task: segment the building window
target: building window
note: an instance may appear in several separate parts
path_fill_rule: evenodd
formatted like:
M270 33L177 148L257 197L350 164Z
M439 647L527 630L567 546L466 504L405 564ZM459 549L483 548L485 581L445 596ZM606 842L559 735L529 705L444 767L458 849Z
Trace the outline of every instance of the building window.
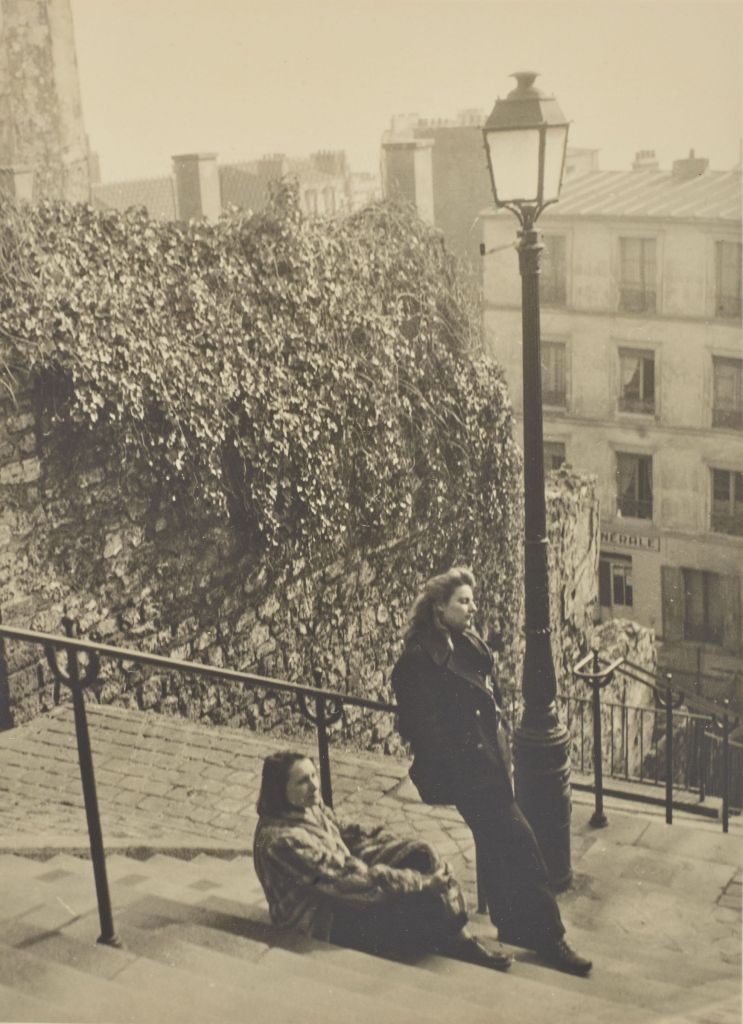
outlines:
M542 257L540 271L540 298L543 303L564 306L566 302L566 240L564 236L544 234L543 239L545 248Z
M718 241L716 245L716 315L720 317L741 318L741 311L742 277L743 273L742 246L740 242Z
M619 516L645 519L652 519L653 512L652 489L652 457L627 453L616 453L617 494L617 512Z
M721 644L723 637L724 621L722 584L721 577L715 573L699 570L683 569L684 612L683 623L683 640Z
M552 342L543 342L541 348L542 378L542 392L543 404L561 407L566 407L566 347L564 343Z
M565 463L566 457L566 450L564 442L552 441L545 441L543 447L544 464L546 472L560 468Z
M633 606L632 562L631 557L618 555L607 555L601 554L599 568L599 602L602 608L610 610L613 614L620 615Z
M712 425L716 427L737 428L743 427L743 360L731 358L713 357L713 412Z
M620 311L635 312L655 313L656 309L656 244L654 239L630 238L620 238Z
M743 536L743 472L712 469L712 488L711 529L716 532Z
M743 632L741 628L741 577L736 574L725 575L703 570L679 568L675 566L661 566L661 579L663 615L663 641L670 643L686 641L717 644L730 653L740 655L743 648Z
M653 414L655 410L655 357L653 352L621 348L619 353L620 365L619 410L626 412Z

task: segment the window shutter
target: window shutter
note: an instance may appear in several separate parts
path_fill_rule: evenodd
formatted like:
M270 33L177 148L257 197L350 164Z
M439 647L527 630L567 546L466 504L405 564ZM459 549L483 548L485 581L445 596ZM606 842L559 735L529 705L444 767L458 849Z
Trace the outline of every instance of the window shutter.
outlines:
M602 559L599 564L599 602L602 607L611 607L611 596L610 567L609 562Z
M683 640L684 605L683 590L683 574L680 568L668 566L661 566L662 605L663 609L663 638L665 642L677 642Z
M741 578L736 575L726 575L721 578L723 605L723 647L731 653L738 655L741 651Z

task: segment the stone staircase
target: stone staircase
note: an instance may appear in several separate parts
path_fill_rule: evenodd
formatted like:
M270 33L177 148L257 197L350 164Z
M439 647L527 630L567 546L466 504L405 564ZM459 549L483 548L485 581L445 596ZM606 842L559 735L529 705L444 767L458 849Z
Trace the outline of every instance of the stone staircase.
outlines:
M12 854L0 855L0 1017L1 1021L92 1022L151 1022L181 1024L235 1021L265 1024L325 1024L339 1020L373 1024L422 1024L466 1020L468 1024L512 1020L530 1024L544 1021L601 1024L741 1024L740 929L734 910L720 907L720 942L695 945L663 940L663 920L633 928L633 901L652 901L652 889L665 881L638 878L636 867L622 880L622 863L613 866L628 919L612 912L580 877L564 906L574 944L594 958L594 973L587 979L573 978L542 966L531 953L518 949L511 972L502 974L432 956L403 965L297 936L279 934L271 927L250 857L227 859L201 853L190 860L157 854L144 861L117 853L107 859L115 922L122 949L96 944L99 931L91 862L63 853L42 861ZM664 853L660 867L683 877L683 854ZM474 917L473 929L485 936L494 934L487 920ZM689 892L689 914L694 913L695 893ZM596 865L600 865L601 848L595 846Z

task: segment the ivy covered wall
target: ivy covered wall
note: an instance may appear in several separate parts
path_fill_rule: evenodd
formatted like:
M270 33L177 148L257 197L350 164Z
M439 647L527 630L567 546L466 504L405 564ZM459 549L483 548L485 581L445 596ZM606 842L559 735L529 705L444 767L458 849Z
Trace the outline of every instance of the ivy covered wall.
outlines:
M502 672L517 675L520 649L521 563L521 458L513 441L510 403L500 370L480 354L478 308L438 236L402 208L381 204L339 221L304 221L292 187L283 185L264 215L224 217L217 225L151 223L140 210L124 214L56 204L0 209L2 432L0 439L0 605L4 621L58 632L63 613L79 619L82 633L105 641L306 682L319 669L326 686L385 698L408 606L421 579L458 561L474 565L480 579L481 629L505 637ZM109 665L97 698L210 721L283 731L298 727L283 698ZM557 659L578 645L594 599L597 519L591 484L564 477L551 503ZM11 715L16 724L49 706L54 693L34 650L8 643ZM342 728L350 741L392 748L392 723L348 709Z

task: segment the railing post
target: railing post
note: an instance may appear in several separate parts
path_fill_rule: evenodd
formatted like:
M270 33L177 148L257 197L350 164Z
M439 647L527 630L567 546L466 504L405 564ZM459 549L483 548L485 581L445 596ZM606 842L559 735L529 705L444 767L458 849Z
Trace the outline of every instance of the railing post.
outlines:
M706 776L707 772L706 755L706 727L703 719L700 718L696 719L698 744L697 743L698 755L699 787L699 799L700 803L704 803L706 796Z
M315 722L317 730L319 768L320 772L321 792L324 803L331 809L333 805L332 786L327 728L326 705L325 697L315 696ZM322 688L322 674L318 671L313 672L316 688Z
M11 709L9 677L9 668L6 654L5 641L4 637L0 637L0 731L8 730L14 726L13 717ZM2 623L2 612L0 609L0 626Z
M673 809L672 805L673 797L673 709L672 692L670 684L672 677L670 672L667 676L668 683L665 696L666 726L666 822L672 825L673 817Z
M604 812L603 799L602 729L601 716L601 702L600 695L601 687L597 678L592 681L593 753L595 800L595 809L589 823L593 828L602 828L607 826L608 821ZM600 672L599 650L594 650L594 660L593 667L595 675Z
M479 852L477 846L475 846L476 874L476 881L478 914L485 915L488 911L487 896L483 880Z
M723 833L729 832L729 744L728 740L730 731L728 715L724 713L723 718L722 753L722 823Z
M77 650L67 649L67 682L71 690L77 740L78 756L98 905L101 933L97 941L102 944L118 947L121 943L115 934L107 876L104 850L93 763L82 682L80 678ZM73 621L66 618L64 624L66 636L73 637Z

